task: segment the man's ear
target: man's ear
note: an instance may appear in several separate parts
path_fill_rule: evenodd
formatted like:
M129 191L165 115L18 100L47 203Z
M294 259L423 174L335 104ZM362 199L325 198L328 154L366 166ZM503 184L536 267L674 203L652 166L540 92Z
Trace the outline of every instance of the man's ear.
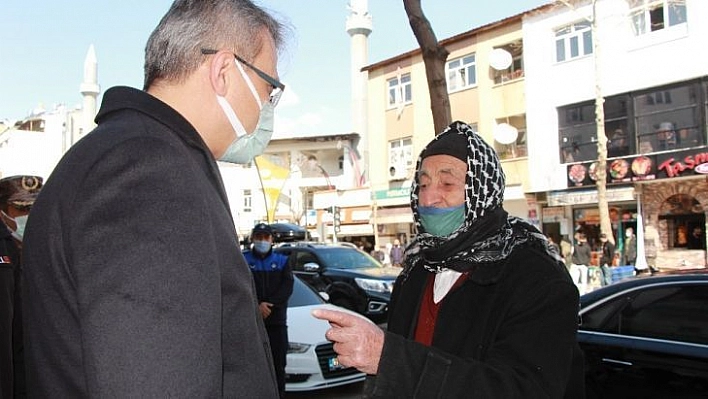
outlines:
M235 59L233 54L227 51L218 51L212 58L209 64L209 79L212 86L217 95L225 96L230 86L230 72L232 68L235 68Z

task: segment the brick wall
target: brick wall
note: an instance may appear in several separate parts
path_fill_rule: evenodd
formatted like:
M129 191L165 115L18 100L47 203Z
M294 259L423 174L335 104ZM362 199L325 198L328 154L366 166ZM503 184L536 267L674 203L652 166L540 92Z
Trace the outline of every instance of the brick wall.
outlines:
M706 267L706 251L700 250L691 250L680 248L668 250L667 245L669 241L667 223L666 219L659 221L659 217L665 210L667 206L663 206L667 199L677 194L686 194L696 199L702 208L704 213L708 210L708 182L706 178L678 180L651 183L642 185L642 215L646 226L654 226L658 231L661 245L657 252L656 265L660 268ZM708 230L704 227L704 233Z

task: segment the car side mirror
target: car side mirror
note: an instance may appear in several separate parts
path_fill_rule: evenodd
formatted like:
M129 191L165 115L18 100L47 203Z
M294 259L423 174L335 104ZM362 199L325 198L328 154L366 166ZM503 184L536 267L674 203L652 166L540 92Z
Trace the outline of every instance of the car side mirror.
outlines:
M303 265L303 267L304 271L309 272L315 272L319 271L320 267L317 263L313 262L308 262Z

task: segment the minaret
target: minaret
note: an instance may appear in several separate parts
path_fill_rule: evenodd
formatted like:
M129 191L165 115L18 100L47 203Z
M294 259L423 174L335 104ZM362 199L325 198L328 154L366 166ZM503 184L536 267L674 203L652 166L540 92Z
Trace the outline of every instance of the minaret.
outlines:
M351 159L354 163L354 176L350 175L355 181L354 186L359 186L359 179L365 182L369 180L364 176L357 176L368 163L368 128L367 107L368 73L360 70L368 64L368 37L372 30L372 19L368 11L368 0L350 0L348 7L350 13L346 21L346 30L351 38L351 84L352 106L352 130L360 135L359 143L354 143L362 159L358 159L348 152L355 150L345 147L344 152L345 159Z
M87 53L84 64L84 74L83 81L80 86L80 90L83 97L83 105L81 121L81 136L85 135L95 127L94 119L97 112L97 98L100 91L100 87L98 83L97 60L93 44L91 44Z

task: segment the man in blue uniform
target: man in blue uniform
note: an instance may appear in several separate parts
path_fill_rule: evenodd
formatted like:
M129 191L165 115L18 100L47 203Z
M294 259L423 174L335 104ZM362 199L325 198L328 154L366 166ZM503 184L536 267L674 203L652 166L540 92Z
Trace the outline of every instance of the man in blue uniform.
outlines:
M293 290L293 276L286 256L272 251L273 235L271 227L264 223L259 223L252 230L251 239L253 243L252 250L243 252L253 276L256 289L260 312L263 317L270 343L276 374L280 396L284 398L285 390L285 375L286 357L288 346L287 323L287 302Z

